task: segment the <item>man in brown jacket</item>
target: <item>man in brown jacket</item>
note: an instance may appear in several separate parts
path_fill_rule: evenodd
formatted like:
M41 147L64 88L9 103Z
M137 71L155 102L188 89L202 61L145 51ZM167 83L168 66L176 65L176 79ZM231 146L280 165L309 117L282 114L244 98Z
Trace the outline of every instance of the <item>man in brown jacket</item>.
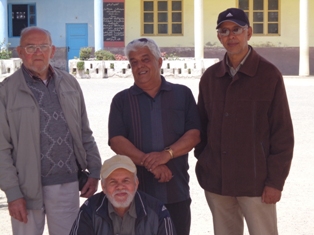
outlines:
M252 30L245 12L239 9L231 8L219 14L217 25L217 36L227 52L223 60L207 69L201 78L199 89L198 106L200 113L202 128L202 140L195 150L195 155L198 159L196 170L198 180L205 193L207 201L213 215L214 229L216 235L243 234L243 217L245 217L250 234L277 234L276 204L280 199L285 180L288 175L293 153L294 140L292 123L282 75L275 66L259 55L248 43L252 35Z

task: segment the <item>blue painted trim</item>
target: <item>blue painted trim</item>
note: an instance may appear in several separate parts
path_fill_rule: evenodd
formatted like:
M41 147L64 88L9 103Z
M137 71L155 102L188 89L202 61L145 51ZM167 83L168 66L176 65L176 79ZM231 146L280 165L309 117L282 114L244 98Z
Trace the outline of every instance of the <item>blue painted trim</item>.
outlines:
M12 13L12 6L15 5L27 5L28 21L28 26L36 26L37 24L37 12L36 3L26 4L19 4L13 3L15 4L10 3L12 4L8 4L8 37L11 38L19 38L19 36L13 36L13 30ZM30 18L31 16L35 16L35 20L34 24L31 24L30 22ZM34 12L35 12L34 14L30 14L30 7L34 7L35 8Z
M13 33L12 24L12 4L8 4L8 37L12 37Z

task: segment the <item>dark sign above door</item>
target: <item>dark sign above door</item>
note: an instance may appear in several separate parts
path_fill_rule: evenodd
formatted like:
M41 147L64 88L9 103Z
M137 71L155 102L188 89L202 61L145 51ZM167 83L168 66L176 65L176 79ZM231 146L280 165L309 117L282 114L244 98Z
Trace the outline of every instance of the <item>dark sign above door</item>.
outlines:
M120 47L124 47L125 34L124 25L124 2L104 2L103 5L103 27L104 43L105 47L107 46Z

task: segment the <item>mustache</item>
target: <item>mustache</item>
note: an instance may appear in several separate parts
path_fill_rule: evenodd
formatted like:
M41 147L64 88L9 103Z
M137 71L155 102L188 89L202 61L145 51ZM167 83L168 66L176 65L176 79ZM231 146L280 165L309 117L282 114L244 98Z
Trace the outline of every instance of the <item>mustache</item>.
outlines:
M131 193L128 191L124 189L120 190L115 190L112 195L112 196L116 196L116 194L123 193L125 193L129 196L131 196Z

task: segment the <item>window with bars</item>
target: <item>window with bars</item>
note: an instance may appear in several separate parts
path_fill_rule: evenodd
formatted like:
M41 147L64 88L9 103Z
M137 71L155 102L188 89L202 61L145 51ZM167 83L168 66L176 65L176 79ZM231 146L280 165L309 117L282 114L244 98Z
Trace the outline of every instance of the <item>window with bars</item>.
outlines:
M31 26L35 26L36 24L36 8L35 4L8 4L8 31L9 37L19 37L22 30L26 27Z
M166 35L164 36L173 35L183 35L183 28L182 21L183 23L182 6L182 0L142 0L142 12L143 16L142 33L144 35L156 35L161 36Z
M248 16L251 25L253 29L253 34L258 35L279 35L280 31L279 2L281 0L238 0L238 7L245 11Z

